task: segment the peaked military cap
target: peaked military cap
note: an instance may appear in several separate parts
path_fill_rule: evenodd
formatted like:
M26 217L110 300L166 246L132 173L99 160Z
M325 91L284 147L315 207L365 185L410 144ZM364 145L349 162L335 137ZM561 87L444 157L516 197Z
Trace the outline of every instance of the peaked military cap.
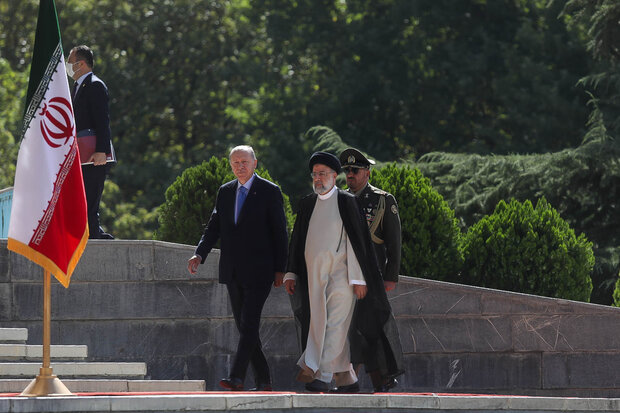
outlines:
M369 159L365 156L358 150L354 148L349 148L340 153L340 162L343 167L351 166L356 167L369 168L370 166L375 164L375 161Z

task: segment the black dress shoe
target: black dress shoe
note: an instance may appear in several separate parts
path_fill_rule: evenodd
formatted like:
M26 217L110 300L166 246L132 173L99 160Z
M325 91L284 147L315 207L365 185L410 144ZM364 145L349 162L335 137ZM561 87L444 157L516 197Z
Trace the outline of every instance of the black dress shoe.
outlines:
M306 383L305 386L306 390L313 392L328 392L329 388L328 383L316 379L309 383Z
M90 234L89 235L89 239L106 239L113 240L114 238L111 234L103 232L98 233Z
M383 384L374 388L374 392L377 393L382 393L389 392L389 390L397 386L398 382L395 378L389 378L385 380L384 380Z
M339 386L330 391L330 393L339 393L344 394L359 393L360 389L358 381L349 385Z
M226 378L222 379L219 383L220 386L226 389L234 391L242 391L243 389L243 382L241 379L233 377L229 377L231 378Z
M258 382L258 383L256 386L256 387L250 389L250 391L263 391L268 392L273 391L273 389L271 383L264 383Z

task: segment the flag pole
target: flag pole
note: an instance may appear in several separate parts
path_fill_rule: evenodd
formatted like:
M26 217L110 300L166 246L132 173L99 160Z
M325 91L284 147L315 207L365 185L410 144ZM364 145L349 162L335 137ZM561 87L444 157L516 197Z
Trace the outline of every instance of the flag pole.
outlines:
M44 270L44 291L43 314L43 363L38 376L34 379L20 395L29 397L46 396L58 396L73 395L65 385L53 374L53 370L50 366L51 320L51 275L48 270Z

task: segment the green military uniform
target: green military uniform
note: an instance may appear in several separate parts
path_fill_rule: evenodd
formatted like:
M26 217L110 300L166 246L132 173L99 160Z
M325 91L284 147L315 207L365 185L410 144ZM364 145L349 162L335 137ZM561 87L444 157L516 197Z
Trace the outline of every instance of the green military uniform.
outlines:
M398 282L401 254L401 227L397 204L394 196L384 191L369 184L355 195L360 199L359 200L368 223L376 255L384 280L389 281Z
M401 227L396 200L392 195L367 183L364 188L355 193L367 221L376 256L384 281L398 282L401 253ZM375 392L385 392L397 385L396 377L403 374L403 355L396 320L391 312L388 318L382 326L380 335L374 336L366 336L364 341L365 345L360 349L362 355L351 352L353 365L364 359L365 369L370 376ZM352 147L342 152L340 157L342 167L361 168L369 169L375 162L368 159L360 152Z

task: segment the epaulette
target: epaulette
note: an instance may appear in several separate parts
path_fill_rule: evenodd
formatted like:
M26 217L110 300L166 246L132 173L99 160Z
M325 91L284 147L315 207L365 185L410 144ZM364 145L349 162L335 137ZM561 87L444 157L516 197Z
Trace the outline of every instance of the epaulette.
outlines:
M384 195L386 196L390 194L388 192L376 187L369 185L370 189L375 193L382 195Z

